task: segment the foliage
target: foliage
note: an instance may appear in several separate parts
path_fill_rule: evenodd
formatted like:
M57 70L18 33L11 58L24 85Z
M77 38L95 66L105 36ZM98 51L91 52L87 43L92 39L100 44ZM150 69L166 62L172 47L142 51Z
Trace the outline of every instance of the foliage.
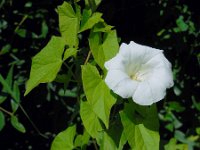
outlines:
M17 130L23 133L31 132L28 125L24 120L28 120L36 132L43 137L48 139L49 146L52 150L63 149L85 149L89 148L98 149L161 149L170 150L177 149L182 150L187 149L191 150L200 148L200 139L199 124L200 120L199 85L199 66L200 62L199 43L199 25L194 18L189 6L178 1L164 0L159 2L160 16L160 22L156 19L156 31L151 36L154 41L152 45L165 49L172 63L174 76L175 85L172 90L168 91L166 99L162 102L158 103L158 113L156 104L150 107L142 107L137 105L130 100L123 100L110 91L104 81L105 76L107 72L104 67L104 62L110 59L118 52L119 46L118 28L108 25L103 18L106 17L106 13L99 12L105 4L109 4L109 2L104 2L100 4L101 0L88 0L82 1L76 0L57 5L56 11L57 15L50 16L50 19L46 17L49 12L53 12L53 8L47 6L52 6L52 2L44 2L48 5L43 8L39 8L35 9L34 2L29 1L23 4L23 7L10 12L14 18L13 22L18 22L18 24L10 24L10 19L6 13L5 9L12 6L12 0L0 2L0 7L6 16L2 17L0 21L0 32L2 31L0 38L2 47L0 51L0 61L6 63L0 64L0 86L2 89L0 93L0 134L6 131L9 123ZM47 130L44 135L39 131L30 115L32 113L27 104L25 108L21 105L27 103L26 99L36 94L37 89L42 92L45 96L41 97L39 101L49 101L44 103L45 106L55 101L59 102L64 108L61 112L67 113L67 117L58 120L59 114L56 110L49 107L45 113L47 118L49 113L58 114L58 118L55 118L56 125L62 122L63 126L53 131ZM30 107L35 107L34 98L29 100ZM26 86L25 97L23 97L25 80ZM30 28L32 22L38 29ZM7 37L5 33L11 33L10 38L4 38ZM30 60L33 55L31 70L30 69ZM188 114L194 115L188 118ZM159 127L158 118L161 122ZM46 121L40 120L41 124ZM27 82L28 75L31 72ZM24 42L23 46L19 45Z

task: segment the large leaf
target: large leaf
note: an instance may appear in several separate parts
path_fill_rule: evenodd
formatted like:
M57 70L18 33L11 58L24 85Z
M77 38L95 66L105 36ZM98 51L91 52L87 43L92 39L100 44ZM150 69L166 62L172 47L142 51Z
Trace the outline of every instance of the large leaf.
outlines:
M84 91L86 95L88 101L96 115L102 120L106 127L107 129L109 125L109 119L111 107L113 106L116 101L115 97L110 93L110 88L109 90L106 84L105 84L104 80L102 80L97 69L93 66L89 64L82 66L82 75L83 85Z
M103 39L101 33L99 32L92 32L90 33L89 42L90 48L94 57L95 60L102 69L104 68L104 62L114 57L117 53L119 49L118 41L117 39L117 35L115 30L111 30L111 31L104 33Z
M99 13L97 12L93 14L92 15L91 17L91 12L90 10L86 10L86 8L83 12L83 14L81 24L80 31L78 32L82 32L84 31L92 28L95 24L99 22L103 22L104 20L101 18L102 14L103 13Z
M74 142L73 142L75 137L76 131L76 127L75 125L70 127L69 127L65 130L61 132L57 135L53 141L51 146L51 150L72 150L74 147Z
M66 43L69 47L76 47L77 49L78 43L78 39L77 34L79 29L79 25L80 23L78 13L77 15L70 4L66 2L65 2L60 6L58 8L59 22L59 26L60 32Z
M80 110L80 115L84 126L87 131L93 138L97 138L97 141L100 135L103 130L102 126L101 125L97 115L94 112L91 105L86 101L81 101Z
M158 123L156 107L155 105L149 107L139 106L130 102L129 104L125 104L125 106L124 110L120 112L121 120L124 127L124 132L129 144L130 144L131 148L135 150L158 150L159 148L159 142Z
M30 75L30 77L26 85L26 90L25 95L26 95L34 88L41 83L44 83L53 81L55 79L58 72L59 71L63 61L62 60L62 55L64 50L65 44L65 43L61 37L59 37L53 36L49 42L37 55L33 57Z

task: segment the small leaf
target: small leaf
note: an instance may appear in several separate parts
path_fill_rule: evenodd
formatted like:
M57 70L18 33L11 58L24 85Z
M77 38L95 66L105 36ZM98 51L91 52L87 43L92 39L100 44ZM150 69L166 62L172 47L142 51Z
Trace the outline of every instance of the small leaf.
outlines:
M151 149L158 150L159 148L159 139L158 124L157 113L155 105L149 106L151 107L146 107L137 105L132 102L128 103L130 104L125 104L125 106L124 110L120 112L121 120L124 128L124 132L127 139L132 149L139 150L143 149L148 150L153 150Z
M97 23L94 27L93 32L110 32L111 30L114 26L107 25L105 22L101 22Z
M76 126L74 125L70 127L69 127L65 130L61 132L57 135L53 141L51 146L51 150L72 150L74 147L74 143L73 143L76 132Z
M18 35L23 38L27 37L26 36L27 30L25 29L17 29L19 30L15 31L17 35Z
M4 114L0 111L0 131L4 128L5 124L5 118Z
M103 22L105 21L101 18L102 14L103 13L99 13L97 12L91 15L93 16L90 16L90 14L91 13L87 12L91 10L84 10L83 13L83 20L82 20L80 29L79 33L92 28L93 26L99 22Z
M86 95L88 101L96 115L102 120L106 127L107 128L108 128L109 122L110 111L112 107L116 101L116 99L110 92L110 90L105 83L104 80L102 80L96 67L93 66L89 64L82 66L82 75L83 85L84 91Z
M85 0L85 4L87 8L91 8L93 11L94 12L100 4L102 0Z
M59 71L63 61L62 60L62 56L64 49L65 44L64 43L63 39L61 37L57 37L53 36L49 42L37 55L33 57L30 75L30 77L26 85L26 91L24 95L26 95L34 88L39 84L53 81L55 79L58 72Z
M75 140L75 147L80 147L82 149L87 146L90 138L90 136L87 131L84 131L83 135L78 135Z
M74 11L72 7L69 3L65 2L60 6L58 6L59 24L59 26L60 32L66 43L69 47L73 47L77 48L78 46L78 39L77 35L79 28L79 18Z
M65 50L64 55L63 61L64 59L64 61L70 57L76 55L77 51L75 48L69 48Z
M19 122L17 117L15 116L11 116L11 123L14 128L23 133L27 132L26 131L25 127L23 126L24 125Z
M181 31L187 31L189 27L184 21L184 17L183 16L179 16L179 17L176 21L177 26L178 26Z

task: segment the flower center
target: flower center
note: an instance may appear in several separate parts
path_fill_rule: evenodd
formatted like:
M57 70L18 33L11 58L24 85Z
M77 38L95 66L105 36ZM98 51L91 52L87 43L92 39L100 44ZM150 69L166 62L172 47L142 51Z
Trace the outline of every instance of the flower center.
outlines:
M133 81L134 80L141 82L142 81L138 74L136 73L137 74L130 75L130 77Z

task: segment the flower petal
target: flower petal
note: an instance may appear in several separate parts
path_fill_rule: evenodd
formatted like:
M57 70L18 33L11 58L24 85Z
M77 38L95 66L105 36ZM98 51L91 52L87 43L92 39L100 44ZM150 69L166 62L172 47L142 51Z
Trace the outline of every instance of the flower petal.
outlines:
M121 55L117 54L117 55L108 61L107 62L106 61L104 65L107 70L114 69L124 70L123 61L123 59Z
M135 89L136 90L139 83L136 81L131 80L130 78L127 78L123 80L118 83L113 89L114 92L119 95L123 98L127 98L132 97L133 93L135 93Z
M116 86L118 85L116 84L120 84L118 83L125 79L129 78L129 76L125 73L123 71L117 70L109 70L105 79L105 81L109 88L112 89Z
M149 82L143 81L145 82L141 82L139 83L137 88L135 92L132 97L133 101L138 104L141 105L151 105L153 102L153 97L151 89L148 83Z
M166 93L166 89L172 87L174 83L173 82L173 78L171 70L170 70L167 68L158 68L154 73L151 78L149 78L148 82L150 86L152 93L154 103L158 101L159 101L165 97Z

